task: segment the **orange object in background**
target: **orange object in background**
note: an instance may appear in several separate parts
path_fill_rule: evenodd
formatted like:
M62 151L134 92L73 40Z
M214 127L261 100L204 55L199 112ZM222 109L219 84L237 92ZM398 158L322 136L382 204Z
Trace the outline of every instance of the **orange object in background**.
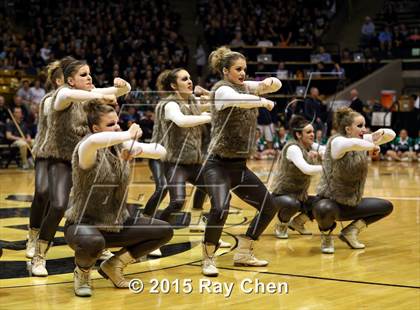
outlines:
M387 109L390 109L395 101L396 101L396 91L392 90L382 90L381 93L381 99L380 101L383 107Z

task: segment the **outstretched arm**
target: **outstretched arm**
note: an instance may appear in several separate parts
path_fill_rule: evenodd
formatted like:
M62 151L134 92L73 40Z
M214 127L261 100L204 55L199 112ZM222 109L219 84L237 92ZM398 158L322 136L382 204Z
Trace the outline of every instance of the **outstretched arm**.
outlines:
M269 93L272 93L278 91L282 86L282 85L281 81L277 78L273 77L268 77L270 78L267 78L262 81L247 81L243 82L247 85L251 93L258 95Z
M184 115L181 111L178 104L172 100L165 105L165 119L173 121L178 127L193 127L211 122L211 117L208 115Z
M97 157L97 152L99 149L108 147L122 143L126 141L140 137L142 133L140 128L137 124L133 124L128 131L112 132L101 132L93 134L81 143L78 150L79 160L79 167L83 169L89 169L93 167L96 161Z
M131 91L131 85L126 81L120 78L115 78L114 81L114 85L113 87L99 88L95 88L91 91L107 95L114 95L117 97L123 96Z
M288 147L286 154L286 158L290 161L294 163L297 168L303 173L307 175L314 175L319 174L322 170L322 166L320 165L312 165L306 162L306 161L303 156L301 149L297 146L295 145L291 145L293 146Z
M363 139L355 138L349 138L338 136L331 141L331 154L333 159L338 159L343 157L347 152L354 151L365 151L374 150L377 146L373 143Z
M239 93L232 88L228 86L222 86L216 90L215 95L215 106L217 110L222 110L231 107L236 107L244 109L250 109L255 108L264 107L270 110L274 107L274 103L271 101L264 98L253 95L247 94L243 94Z

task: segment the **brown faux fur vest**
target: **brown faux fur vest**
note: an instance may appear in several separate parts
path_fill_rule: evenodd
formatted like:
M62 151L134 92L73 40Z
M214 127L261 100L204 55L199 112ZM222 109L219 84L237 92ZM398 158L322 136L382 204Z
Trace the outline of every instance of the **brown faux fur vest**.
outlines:
M161 131L163 126L162 121L162 106L164 102L165 101L161 101L156 105L155 110L155 117L151 142L152 143L158 143L163 145L164 141L163 142L164 135L165 133Z
M48 158L48 154L47 153L43 151L42 145L43 145L47 135L47 126L48 128L47 119L47 115L44 114L44 108L46 103L45 103L48 98L52 97L53 93L54 92L48 92L42 99L39 106L38 124L36 137L35 138L34 145L32 151L33 155L37 158ZM50 103L51 105L51 100Z
M308 163L312 163L309 159L307 150L304 149L300 144L295 141L291 141L286 144L282 151L282 157L280 163L280 168L277 175L274 178L272 186L272 190L273 194L280 195L288 194L294 197L298 200L303 202L307 200L308 194L307 192L310 184L311 176L303 173L297 168L293 162L289 161L286 157L287 151L290 146L294 145L298 146L301 150L304 158Z
M235 107L228 108L218 111L215 107L215 93L217 89L223 86L228 86L240 93L247 93L246 87L235 85L227 81L222 80L216 83L213 87L210 95L212 102L211 111L212 109L212 122L211 141L209 147L209 153L225 158L249 158L255 150L257 120L258 112L258 108L248 109L243 109Z
M97 225L100 230L115 232L120 231L123 224L129 215L126 205L126 197L128 190L130 170L129 163L124 161L120 157L121 145L117 145L110 148L102 148L97 151L97 157L95 165L88 170L84 170L79 167L79 160L78 149L83 140L76 147L74 151L72 160L73 178L73 184L70 208L66 211L65 216L70 222L75 223L81 222L86 224Z
M74 148L83 137L90 132L87 123L87 116L83 108L83 103L72 103L64 110L60 111L56 111L53 106L52 106L48 115L47 122L48 126L46 139L42 146L43 150L49 157L71 161ZM53 105L59 90L69 86L65 85L55 91L52 98L52 105Z
M160 117L164 144L165 149L166 147L167 154L163 161L182 164L198 164L202 163L203 157L202 159L201 144L202 130L201 126L197 126L185 128L179 127L173 122L165 119L165 111L164 111L166 104L172 101L176 102L179 106L181 111L184 115L199 115L201 114L194 99L189 99L188 103L180 100L174 96L170 96L163 101L160 113Z
M357 206L361 200L363 195L364 187L367 175L368 167L367 155L365 151L355 151L347 152L341 159L333 159L331 155L331 142L337 135L330 138L327 145L323 165L323 172L317 190L319 196L332 199L342 204L350 206Z

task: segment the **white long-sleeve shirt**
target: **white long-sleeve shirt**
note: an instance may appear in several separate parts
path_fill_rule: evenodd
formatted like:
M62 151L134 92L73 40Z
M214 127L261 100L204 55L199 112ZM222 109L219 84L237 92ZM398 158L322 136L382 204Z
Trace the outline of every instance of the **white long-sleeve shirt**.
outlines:
M97 152L99 149L108 147L122 143L124 149L130 150L133 157L137 157L157 159L161 158L166 155L166 151L163 146L153 143L148 144L146 143L132 142L129 131L122 131L120 132L102 132L93 134L81 143L78 150L79 160L79 166L83 169L88 169L94 166L97 158Z
M291 145L287 150L286 154L286 158L290 161L303 173L307 175L314 175L319 174L322 170L322 166L320 165L314 165L310 164L304 159L303 154L300 148L296 145Z
M214 96L215 100L215 108L219 111L226 108L232 107L236 107L246 109L250 109L255 108L262 107L265 99L255 95L249 94L241 94L236 91L232 88L228 86L220 86L216 91ZM260 91L260 94L265 93L269 93L277 91L281 86L281 82L276 78L270 78L274 80L270 87L263 89L263 92ZM258 89L261 82L251 81L244 81L245 85L247 86L251 93L256 93Z
M200 115L184 115L181 111L179 105L173 101L169 101L165 106L165 119L172 121L179 127L193 127L211 122L211 117L207 113Z
M355 138L349 138L341 136L334 138L331 142L331 155L333 159L338 159L343 157L347 152L354 151L366 151L373 150L376 146L387 143L393 140L396 135L394 131L390 129L379 129L384 131L384 133L379 141L373 143L372 134L367 134L363 136L363 139Z
M102 99L104 95L114 95L117 97L127 94L131 89L130 84L126 82L125 87L119 87L95 88L90 91L83 90L70 88L63 88L58 91L56 98L53 104L53 108L58 111L65 110L72 102L76 102L80 103L89 100L98 99Z

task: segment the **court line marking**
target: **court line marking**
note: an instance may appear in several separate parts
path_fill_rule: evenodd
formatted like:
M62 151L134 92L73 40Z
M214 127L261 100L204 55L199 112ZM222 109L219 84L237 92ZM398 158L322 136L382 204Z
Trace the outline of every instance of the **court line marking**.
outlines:
M218 266L217 268L220 269L236 271L251 272L255 272L263 274L271 275L286 276L302 278L306 278L320 280L333 281L350 283L371 285L386 286L404 288L416 289L420 289L420 286L415 286L399 284L385 283L365 281L361 281L344 279L331 278L316 276L293 274L265 271L261 271L249 269L239 269L227 267L222 267ZM196 267L202 267L199 265L194 265L195 261L189 264Z
M401 200L416 201L420 201L420 197L400 197L384 196L378 196L378 198L388 199L393 200Z

